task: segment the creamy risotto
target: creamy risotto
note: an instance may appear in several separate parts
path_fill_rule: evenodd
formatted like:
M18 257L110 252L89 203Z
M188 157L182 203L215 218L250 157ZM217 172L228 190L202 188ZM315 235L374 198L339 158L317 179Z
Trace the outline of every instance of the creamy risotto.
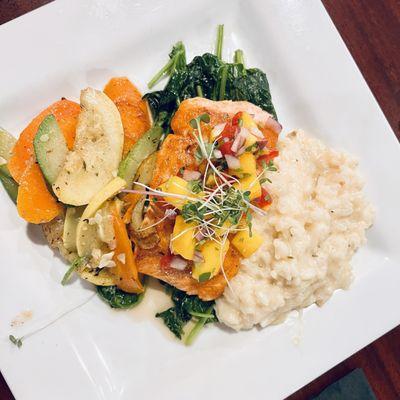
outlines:
M217 300L216 310L220 321L237 330L250 328L258 324L265 326L283 321L289 311L306 307L314 303L321 305L328 300L335 290L348 288L352 280L351 259L354 253L365 241L365 230L371 226L373 214L371 205L365 200L362 192L363 182L357 171L357 161L352 156L329 149L318 140L310 137L301 131L297 131L290 134L279 143L280 155L275 162L279 172L270 174L271 183L269 190L274 200L266 218L254 216L254 228L263 234L265 242L251 257L242 261L242 266L237 276L232 280L221 298Z

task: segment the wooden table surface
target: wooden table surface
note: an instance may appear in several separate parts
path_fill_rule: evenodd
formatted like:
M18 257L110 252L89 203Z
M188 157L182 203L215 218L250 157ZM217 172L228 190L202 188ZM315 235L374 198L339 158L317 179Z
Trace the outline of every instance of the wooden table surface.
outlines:
M326 8L365 78L396 135L400 140L400 0L322 0ZM393 330L338 365L315 380L291 396L286 400L305 400L316 395L327 386L354 369L359 368L363 369L376 395L379 400L400 400L400 325ZM0 0L0 24L4 23L51 1L52 0ZM0 374L0 400L9 400L14 398Z

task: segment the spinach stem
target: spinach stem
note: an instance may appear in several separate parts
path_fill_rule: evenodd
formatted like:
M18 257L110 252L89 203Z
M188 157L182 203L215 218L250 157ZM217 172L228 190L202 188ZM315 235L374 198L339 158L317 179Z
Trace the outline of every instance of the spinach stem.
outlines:
M220 59L222 59L222 49L223 43L224 29L224 25L218 25L217 37L216 48L216 53L215 55Z
M202 87L199 85L197 85L196 88L196 90L198 97L204 97Z
M188 346L192 344L202 329L209 318L212 317L212 311L214 306L212 304L206 311L206 317L203 317L198 320L195 325L189 333L185 339L184 343Z
M213 317L213 315L211 314L197 312L191 311L190 314L191 315L195 317L201 318L205 318L208 319Z
M155 75L149 82L148 84L148 88L150 89L155 85L156 85L161 78L166 74L168 74L175 61L174 59L170 59L164 67L157 73Z
M238 64L242 64L244 68L245 67L244 60L244 55L242 50L241 49L237 49L234 54L234 63Z
M219 100L224 100L225 96L225 92L227 79L227 71L228 73L227 65L224 65L222 68L220 85L219 98Z

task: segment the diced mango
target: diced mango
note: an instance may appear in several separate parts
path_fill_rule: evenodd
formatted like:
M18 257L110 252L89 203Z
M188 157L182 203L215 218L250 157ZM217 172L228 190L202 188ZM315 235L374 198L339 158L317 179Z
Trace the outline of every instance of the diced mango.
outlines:
M258 141L257 140L257 139L253 134L249 133L246 138L245 144L243 144L247 147L246 148L251 146Z
M194 197L189 188L188 187L188 182L181 178L177 176L172 176L164 183L160 187L163 192L179 195L183 196ZM175 197L171 197L165 196L165 201L166 201L175 207L181 210L183 206L187 201L186 199Z
M256 159L254 155L250 152L246 152L239 156L240 168L241 169L235 170L230 170L230 174L240 177L244 176L246 174L256 175Z
M243 124L244 127L248 129L252 128L253 127L257 127L257 126L253 119L248 113L244 112L243 112L241 117Z
M217 236L222 236L228 232L231 227L232 229L232 223L227 220L228 221L225 221L221 227L217 228L214 230Z
M206 181L206 186L211 187L213 187L217 185L217 182L215 178L215 174L214 173L210 173L207 178Z
M195 251L196 241L194 237L194 231L196 224L192 222L187 224L182 216L178 215L176 218L171 241L171 250L173 254L181 255L184 259L193 260Z
M233 246L240 252L243 257L247 258L251 256L261 245L263 241L263 239L261 235L253 231L251 237L247 229L239 232L233 237L232 242Z
M227 239L223 245L212 240L208 240L200 249L200 251L203 258L202 262L195 263L192 270L192 277L201 282L205 281L211 278L217 274L220 270L224 260L227 252L229 248L229 242Z
M256 174L256 161L255 157L252 153L246 152L239 157L239 159L242 173L247 174Z
M241 120L242 118L243 125L246 129L251 130L251 128L258 128L257 125L253 119L248 113L244 112L242 114ZM253 144L257 142L257 138L252 134L249 133L249 134L246 139L245 144L246 147L252 146Z
M244 192L249 191L250 193L250 200L253 200L261 196L262 190L261 186L258 179L256 175L255 174L253 175L247 176L241 179L240 179L239 183L234 183L234 187Z

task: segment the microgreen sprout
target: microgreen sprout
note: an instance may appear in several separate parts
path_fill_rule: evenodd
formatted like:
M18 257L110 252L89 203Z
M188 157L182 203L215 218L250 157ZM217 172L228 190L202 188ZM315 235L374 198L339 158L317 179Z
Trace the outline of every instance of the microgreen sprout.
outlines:
M267 164L265 160L263 160L261 164L262 164L262 166L265 171L275 172L278 170L271 159Z
M23 337L19 338L14 337L16 336L10 335L9 334L9 339L13 344L19 348L22 346L23 342Z

